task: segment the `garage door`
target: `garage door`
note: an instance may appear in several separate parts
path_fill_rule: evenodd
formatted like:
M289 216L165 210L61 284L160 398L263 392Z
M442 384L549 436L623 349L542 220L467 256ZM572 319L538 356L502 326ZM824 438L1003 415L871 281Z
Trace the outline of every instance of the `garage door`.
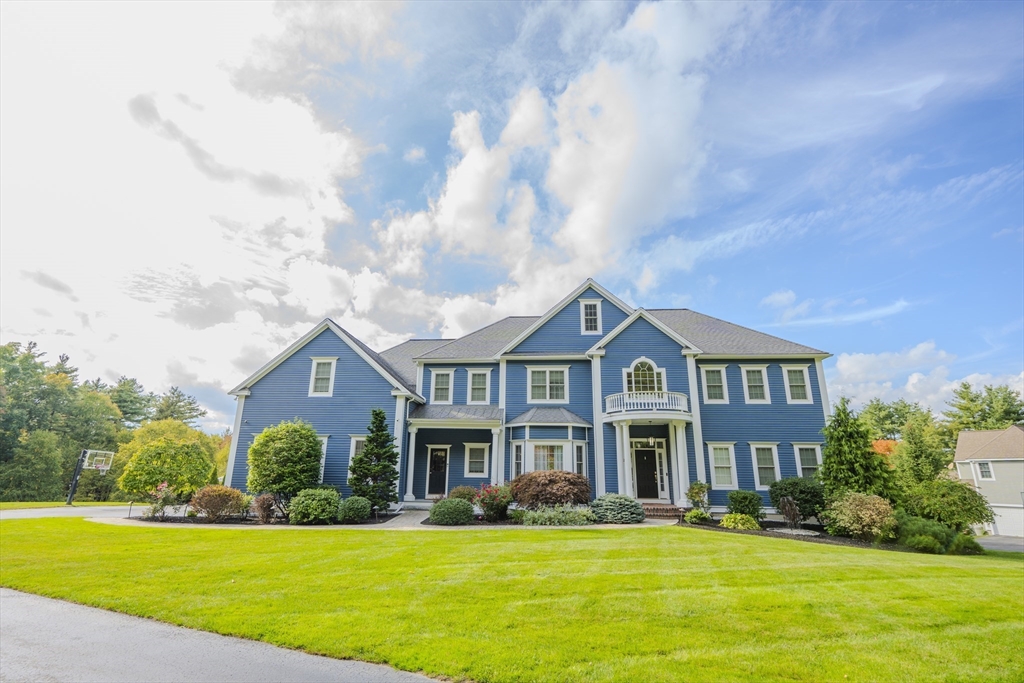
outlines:
M1014 506L992 505L995 520L994 527L994 531L995 535L1024 537L1024 506Z

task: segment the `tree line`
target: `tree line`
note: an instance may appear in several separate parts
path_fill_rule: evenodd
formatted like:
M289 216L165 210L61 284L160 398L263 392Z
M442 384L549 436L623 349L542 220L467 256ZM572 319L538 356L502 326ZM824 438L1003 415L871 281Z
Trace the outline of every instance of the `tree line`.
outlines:
M0 500L59 500L66 496L80 452L84 449L112 451L118 453L107 477L95 471L84 472L75 498L83 500L110 500L123 496L116 483L131 452L141 447L137 441L166 436L196 442L218 465L218 471L223 473L230 444L230 435L210 436L197 429L196 421L208 413L195 398L174 387L162 394L148 393L135 377L122 376L112 385L99 379L80 381L78 368L72 365L68 356L61 353L56 362L49 362L35 343L11 343L0 346Z

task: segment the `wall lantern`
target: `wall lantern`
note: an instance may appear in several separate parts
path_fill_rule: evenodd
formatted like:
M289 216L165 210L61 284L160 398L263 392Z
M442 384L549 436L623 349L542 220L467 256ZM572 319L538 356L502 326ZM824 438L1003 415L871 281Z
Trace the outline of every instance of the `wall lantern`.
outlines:
M652 436L648 436L647 442L648 441L648 446L653 447L655 444L655 438Z

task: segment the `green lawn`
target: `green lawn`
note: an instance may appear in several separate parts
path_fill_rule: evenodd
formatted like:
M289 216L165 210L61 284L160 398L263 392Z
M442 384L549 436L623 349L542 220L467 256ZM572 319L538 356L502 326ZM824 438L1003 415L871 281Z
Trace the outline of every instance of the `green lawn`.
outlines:
M942 557L831 546L674 527L599 530L513 529L461 531L151 528L103 525L73 518L0 521L0 585L336 657L381 662L434 675L489 681L552 680L694 681L753 680L1021 680L1024 676L1024 557Z
M61 507L65 506L66 501L57 501L45 502L34 501L30 502L0 502L0 510ZM83 501L74 503L73 507L104 506L128 506L129 502L108 502Z

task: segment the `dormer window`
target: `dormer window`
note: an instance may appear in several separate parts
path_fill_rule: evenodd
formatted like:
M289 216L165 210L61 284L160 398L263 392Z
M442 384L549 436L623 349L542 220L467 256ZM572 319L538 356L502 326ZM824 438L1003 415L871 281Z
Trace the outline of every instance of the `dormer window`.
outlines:
M329 397L333 396L333 389L337 357L311 357L312 365L308 396L313 397Z
M581 334L586 335L599 335L603 333L601 315L601 299L580 299L581 311Z

